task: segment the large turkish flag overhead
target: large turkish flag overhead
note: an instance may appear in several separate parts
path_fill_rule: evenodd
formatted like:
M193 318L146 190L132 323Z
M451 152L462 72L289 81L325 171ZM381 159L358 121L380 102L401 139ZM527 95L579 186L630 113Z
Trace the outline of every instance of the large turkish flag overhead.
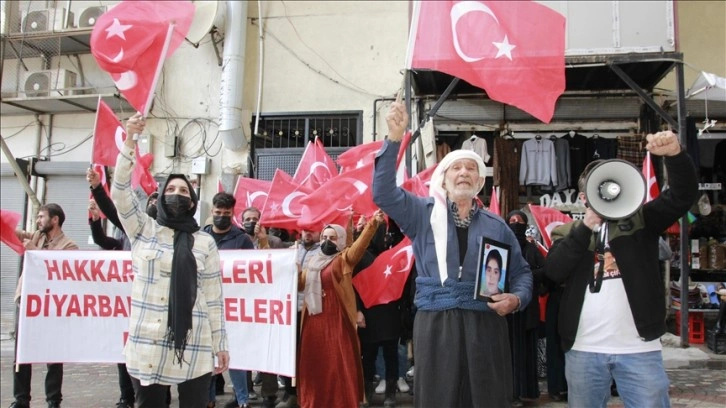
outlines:
M491 99L517 107L548 124L553 115L557 99L565 91L565 17L547 6L531 1L416 1L414 9L409 46L407 68L413 69L420 68L437 70L462 79L485 90Z

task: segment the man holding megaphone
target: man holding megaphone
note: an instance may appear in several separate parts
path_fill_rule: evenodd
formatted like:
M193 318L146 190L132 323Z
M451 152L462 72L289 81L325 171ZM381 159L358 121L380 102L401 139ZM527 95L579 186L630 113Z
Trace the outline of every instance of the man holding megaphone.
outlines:
M564 351L569 404L578 407L605 407L610 395L610 385L613 380L626 407L670 407L668 392L669 382L663 366L660 339L665 332L665 292L658 261L658 237L691 207L698 196L696 169L673 132L665 131L647 135L646 149L655 155L664 156L670 187L652 201L643 204L645 193L644 181L640 172L627 162L616 160L591 162L584 170L578 181L579 197L587 206L584 219L557 227L552 234L553 244L546 259L545 272L547 277L565 286L560 308L558 328Z

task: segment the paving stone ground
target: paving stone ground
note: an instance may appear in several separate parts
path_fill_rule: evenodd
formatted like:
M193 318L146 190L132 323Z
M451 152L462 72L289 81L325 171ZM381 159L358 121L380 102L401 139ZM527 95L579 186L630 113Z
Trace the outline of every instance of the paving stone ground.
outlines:
M713 354L703 346L693 346L704 351L707 356L705 360L691 361L685 364L667 364L667 371L671 384L670 391L672 407L677 408L695 407L704 408L723 408L726 404L726 356ZM112 364L66 364L64 369L63 408L114 408L119 396L116 367ZM12 381L12 344L7 341L0 342L0 405L7 407L13 402ZM31 403L31 408L45 408L43 385L45 370L43 365L34 365L32 385L34 399ZM566 403L553 401L544 393L537 401L526 402L525 406L558 408L567 407ZM408 394L398 394L398 407L405 408L413 407L413 396ZM231 382L227 381L228 386L226 394L218 397L218 406L222 406L227 401L232 398ZM623 407L622 401L618 398L612 398L607 407ZM374 406L382 406L382 395L374 399ZM176 392L172 391L172 406L176 406ZM260 400L251 402L253 407L260 406ZM544 381L539 388L547 390Z

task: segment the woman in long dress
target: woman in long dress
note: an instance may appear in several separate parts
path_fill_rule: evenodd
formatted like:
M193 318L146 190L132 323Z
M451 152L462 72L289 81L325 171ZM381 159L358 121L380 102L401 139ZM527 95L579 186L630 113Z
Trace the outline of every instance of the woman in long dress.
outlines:
M363 379L360 348L357 334L355 294L352 285L352 270L364 254L379 224L385 221L380 209L371 219L361 235L349 248L345 248L347 233L342 226L335 224L326 226L321 233L321 253L310 260L308 267L300 276L299 285L304 292L305 303L303 307L298 369L299 389L298 394L301 408L325 407L357 407L363 399Z

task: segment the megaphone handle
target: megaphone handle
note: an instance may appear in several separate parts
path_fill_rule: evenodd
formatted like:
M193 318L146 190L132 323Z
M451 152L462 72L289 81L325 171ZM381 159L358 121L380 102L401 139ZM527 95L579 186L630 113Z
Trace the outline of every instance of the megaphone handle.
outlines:
M592 233L597 235L595 251L596 258L599 263L597 273L590 276L588 287L591 293L598 293L601 288L604 275L604 268L605 264L604 257L604 253L609 249L608 236L608 224L606 220L598 230Z

